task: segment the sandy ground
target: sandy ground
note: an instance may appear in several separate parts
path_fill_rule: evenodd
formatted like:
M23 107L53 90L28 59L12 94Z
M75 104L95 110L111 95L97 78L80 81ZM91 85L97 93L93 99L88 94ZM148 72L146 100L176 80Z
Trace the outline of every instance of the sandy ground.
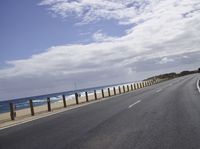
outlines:
M16 116L15 120L21 119L26 117L30 117L31 116L31 112L30 108L25 108L27 109L16 110ZM64 108L63 100L61 98L59 101L52 103L51 104L51 110L53 111ZM46 105L36 106L34 108L35 115L41 114L45 112L48 112L47 103ZM4 123L8 121L11 121L10 116L10 112L5 113L1 114L0 115L0 124ZM66 100L67 107L76 105L76 101L74 97L73 99L70 99ZM95 100L95 98L94 94L90 93L89 95L88 93L88 100L90 101ZM80 104L86 102L86 97L84 96L78 98ZM97 98L102 98L102 95L101 90L97 90ZM108 90L106 89L104 89L104 97L108 97ZM113 89L110 89L110 92L111 96L115 94L114 93ZM116 94L119 94L119 91L117 87L116 90ZM122 87L121 90L123 90ZM127 87L126 90L127 92Z
M30 108L28 108L20 110L16 110L16 116L15 121L30 117L38 117L38 116L43 114L44 116L44 113L49 113L63 109L66 109L71 107L76 106L76 102L75 98L71 99L66 100L67 108L64 108L63 100L61 99L57 102L51 103L51 112L48 112L47 103L46 105L36 106L34 108L35 115L33 116L31 116L31 113ZM1 114L0 115L0 127L3 126L5 126L5 123L11 122L15 122L13 121L11 121L10 114L10 112L5 113ZM84 96L78 98L80 104L79 105L83 104L81 103L86 103L86 97ZM94 94L90 93L89 95L88 93L88 100L90 101L95 100L95 98ZM97 98L102 98L102 95L101 90L97 90ZM104 89L104 97L108 97L108 89ZM113 88L110 88L110 94L111 96L114 95L114 91ZM123 85L125 86L125 92L129 91L128 90L127 85ZM116 94L119 94L119 90L117 86L116 89ZM123 93L123 86L121 86L121 93ZM129 90L131 91L131 86L129 86ZM134 90L134 85L133 88Z

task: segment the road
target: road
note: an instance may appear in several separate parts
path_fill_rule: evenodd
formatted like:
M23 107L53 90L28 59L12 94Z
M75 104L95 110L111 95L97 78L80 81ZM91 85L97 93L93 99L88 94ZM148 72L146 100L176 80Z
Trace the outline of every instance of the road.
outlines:
M200 149L200 95L196 87L196 82L197 78L200 78L199 74L178 78L164 82L128 93L123 95L116 96L101 102L95 103L79 108L71 110L51 116L47 117L23 124L6 129L0 131L0 149Z

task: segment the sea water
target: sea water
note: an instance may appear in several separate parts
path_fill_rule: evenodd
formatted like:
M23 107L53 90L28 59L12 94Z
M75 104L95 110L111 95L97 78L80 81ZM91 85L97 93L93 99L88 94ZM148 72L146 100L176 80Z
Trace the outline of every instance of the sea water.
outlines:
M81 96L85 96L85 92L87 91L89 96L90 95L93 94L95 89L99 94L101 92L101 88L102 89L106 90L108 87L112 90L114 86L122 85L122 84L113 84L115 85L111 85L96 87L83 89L71 91L62 92L49 94L36 96L28 97L24 98L14 99L6 101L0 101L0 113L2 113L9 112L10 110L9 103L13 103L16 107L16 110L24 109L29 107L29 100L32 99L33 101L33 105L36 106L45 105L47 102L47 97L50 97L52 103L57 102L62 102L62 95L65 95L66 99L66 100L70 100L75 98L75 95L73 94L78 93L80 97Z

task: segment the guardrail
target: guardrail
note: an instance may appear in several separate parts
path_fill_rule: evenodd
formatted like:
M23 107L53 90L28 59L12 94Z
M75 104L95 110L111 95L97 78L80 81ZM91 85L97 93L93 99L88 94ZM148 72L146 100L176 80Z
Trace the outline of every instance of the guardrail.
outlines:
M153 85L158 83L162 81L154 80L155 81L151 80L148 81L144 81L136 83L131 83L129 84L116 86L112 87L108 87L106 91L103 89L97 89L101 92L97 93L97 90L94 90L93 93L93 98L94 99L90 100L89 99L88 91L85 92L84 101L80 101L80 98L84 98L79 96L79 93L76 92L74 95L75 103L76 105L89 102L93 100L99 100L104 98L118 95L130 92L142 88ZM10 118L11 120L15 120L16 116L16 111L17 113L16 106L14 103L9 103L10 107ZM35 114L35 108L33 103L33 99L30 99L29 102L30 112L30 116L34 116ZM48 97L46 100L47 111L50 112L52 111L52 108L51 97ZM68 107L66 100L66 96L64 95L62 95L62 97L61 101L63 104L63 106L61 108L63 107L64 108ZM100 94L102 95L99 95Z

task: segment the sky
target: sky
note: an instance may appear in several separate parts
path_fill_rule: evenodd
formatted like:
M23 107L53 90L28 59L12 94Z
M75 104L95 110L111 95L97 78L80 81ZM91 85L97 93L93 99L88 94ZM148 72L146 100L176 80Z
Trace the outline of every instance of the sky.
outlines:
M18 1L6 0L1 0L0 3L0 91L0 101L31 96L51 93L65 91L74 89L74 83L79 88L83 88L140 80L155 75L168 72L179 72L185 70L192 70L200 67L200 0L38 0L32 1L22 0Z

